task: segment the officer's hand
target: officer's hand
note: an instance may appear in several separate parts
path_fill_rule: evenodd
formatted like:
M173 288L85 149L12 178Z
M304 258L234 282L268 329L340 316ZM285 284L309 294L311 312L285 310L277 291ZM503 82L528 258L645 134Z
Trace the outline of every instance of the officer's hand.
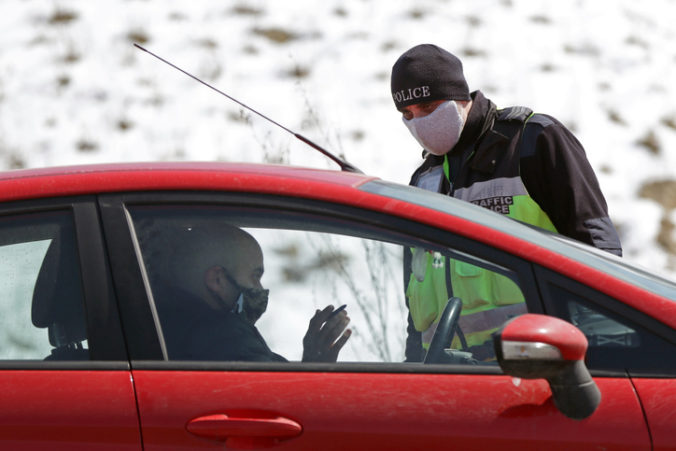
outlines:
M318 309L315 314L310 320L308 329L303 339L303 346L304 348L302 361L307 362L336 362L338 354L351 335L351 330L346 328L350 321L345 309L329 319L335 307L330 305L320 311Z

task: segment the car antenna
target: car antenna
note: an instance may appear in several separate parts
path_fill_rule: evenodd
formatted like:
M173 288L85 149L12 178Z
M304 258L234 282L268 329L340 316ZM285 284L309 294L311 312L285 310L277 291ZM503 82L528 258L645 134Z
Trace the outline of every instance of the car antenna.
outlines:
M243 107L291 134L298 139L326 156L338 164L343 171L361 173L363 172L348 162L336 156L327 150L300 134L293 131L245 104L184 70L138 44L132 44L139 49L153 56L168 65L190 77Z

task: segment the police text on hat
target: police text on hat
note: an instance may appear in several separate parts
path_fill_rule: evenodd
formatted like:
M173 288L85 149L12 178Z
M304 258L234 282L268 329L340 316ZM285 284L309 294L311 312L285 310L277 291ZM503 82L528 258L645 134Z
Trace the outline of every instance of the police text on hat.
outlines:
M431 44L422 44L412 48L401 55L392 68L391 81L392 96L397 109L421 102L437 100L471 100L469 89L463 74L462 63L458 58L445 50Z

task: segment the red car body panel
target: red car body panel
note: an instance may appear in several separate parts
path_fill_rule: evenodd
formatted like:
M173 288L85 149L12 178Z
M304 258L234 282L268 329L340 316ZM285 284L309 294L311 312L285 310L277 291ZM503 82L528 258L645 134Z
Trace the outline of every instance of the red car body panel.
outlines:
M0 370L0 441L4 450L80 450L105 449L126 451L141 450L141 437L131 374L127 371L96 371L62 370L49 371L44 370Z
M566 418L554 407L549 387L544 380L515 380L507 376L426 374L424 386L420 386L421 374L268 372L188 371L134 371L146 451L165 450L209 449L220 442L192 435L186 428L189 421L199 417L246 410L251 416L257 412L275 415L299 424L304 430L299 436L279 442L275 449L317 450L374 449L401 450L421 449L510 450L546 449L551 450L650 450L650 439L639 403L629 380L600 378L597 382L604 396L599 409L589 418L580 422Z
M637 393L640 398L650 429L654 450L659 451L676 450L676 386L673 379L639 379L637 378L633 380Z

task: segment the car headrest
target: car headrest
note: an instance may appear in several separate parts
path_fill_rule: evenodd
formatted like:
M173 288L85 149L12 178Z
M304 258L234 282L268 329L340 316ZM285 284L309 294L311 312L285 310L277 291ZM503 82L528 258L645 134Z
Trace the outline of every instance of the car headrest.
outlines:
M49 341L52 346L59 347L81 342L87 339L83 295L78 263L74 240L58 237L51 242L44 258L35 284L32 301L32 322L34 326L41 328L48 328Z

